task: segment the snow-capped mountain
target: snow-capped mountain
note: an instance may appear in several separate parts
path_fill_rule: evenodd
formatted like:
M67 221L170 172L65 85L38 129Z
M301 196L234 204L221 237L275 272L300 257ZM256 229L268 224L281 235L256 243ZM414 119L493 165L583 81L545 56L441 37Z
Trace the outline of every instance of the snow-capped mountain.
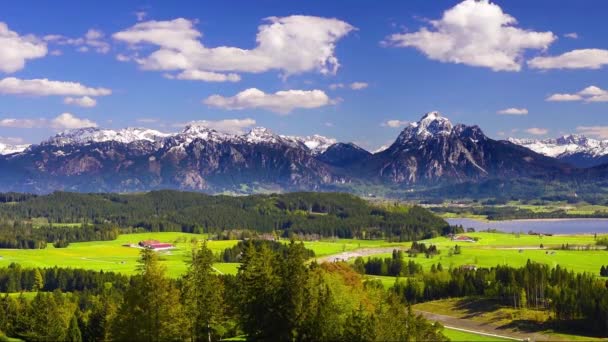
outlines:
M330 138L323 136L315 134L315 135L301 137L295 136L281 136L282 138L294 141L303 144L310 150L313 155L319 155L323 153L331 146L337 143L337 139Z
M127 144L137 141L158 141L170 135L155 130L143 128L128 128L116 130L94 128L90 127L66 131L58 134L41 143L45 145L55 145L57 146L79 144L95 143L111 141Z
M518 145L523 146L540 154L556 158L579 167L590 167L602 164L608 162L608 140L599 140L590 138L580 135L565 135L555 139L546 139L542 140L530 139L521 139L509 138L508 141Z
M10 144L0 143L0 155L7 155L22 152L30 146L29 144L22 144L16 145Z
M368 178L376 177L385 182L400 184L449 183L476 181L497 177L524 177L560 172L563 166L556 160L536 154L528 150L504 141L496 141L487 137L478 126L469 126L461 124L454 124L437 112L426 113L418 122L410 123L399 135L395 142L385 150L374 154L366 161L362 169Z
M437 112L431 112L406 127L386 150L372 154L353 144L338 143L333 139L317 135L302 137L279 135L266 128L256 127L243 134L234 134L219 132L199 123L193 123L176 133L166 133L143 128L130 128L119 130L88 128L61 133L39 144L32 145L21 152L0 157L0 191L16 191L40 193L61 190L94 192L99 191L111 192L144 191L159 189L176 189L202 191L215 193L228 191L240 193L301 190L334 190L345 191L371 187L386 186L396 192L413 186L420 187L500 179L530 178L556 180L573 174L566 165L553 158L547 157L507 141L495 141L485 136L479 127L454 124Z

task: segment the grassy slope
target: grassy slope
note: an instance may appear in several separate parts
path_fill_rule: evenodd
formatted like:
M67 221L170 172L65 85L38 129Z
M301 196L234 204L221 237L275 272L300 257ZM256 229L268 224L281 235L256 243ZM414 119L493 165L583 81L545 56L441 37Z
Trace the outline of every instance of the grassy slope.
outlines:
M529 322L528 324L539 329L542 323L550 317L547 311L528 309L514 309L511 307L502 306L490 300L470 298L451 298L416 304L412 307L418 310L467 319L486 324L497 326L504 326L512 323L515 319L519 322ZM600 338L559 333L549 330L540 329L543 334L548 334L554 336L556 341L603 341Z

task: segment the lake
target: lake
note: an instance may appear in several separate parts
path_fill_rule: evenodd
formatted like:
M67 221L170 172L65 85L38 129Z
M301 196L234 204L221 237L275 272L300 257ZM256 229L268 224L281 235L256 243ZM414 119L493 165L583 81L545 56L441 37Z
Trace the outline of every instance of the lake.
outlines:
M601 233L608 233L608 219L549 219L527 220L484 221L467 218L451 218L445 220L452 225L462 225L465 229L471 227L478 231L490 229L494 229L506 232L521 232L526 233L531 230L538 233L559 234Z

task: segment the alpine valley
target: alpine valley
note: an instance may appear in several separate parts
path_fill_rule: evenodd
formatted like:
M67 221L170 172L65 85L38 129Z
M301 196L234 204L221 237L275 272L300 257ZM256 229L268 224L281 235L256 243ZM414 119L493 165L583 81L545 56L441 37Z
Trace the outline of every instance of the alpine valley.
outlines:
M487 137L478 126L455 125L436 111L424 115L420 120L405 127L393 144L383 151L371 153L352 143L340 143L333 139L320 136L299 137L278 135L265 128L255 128L243 135L222 133L201 125L191 124L179 133L169 134L150 129L132 128L117 130L86 128L63 132L40 143L28 146L0 146L0 191L46 193L58 190L84 192L131 192L161 189L175 189L215 193L233 193L239 194L304 190L327 191L346 191L359 194L395 197L468 195L472 197L490 195L533 196L537 190L546 195L570 196L583 189L593 189L594 194L603 191L601 185L606 178L600 160L593 162L579 153L594 154L596 150L580 153L582 143L594 147L608 149L605 143L574 136L544 141L514 140L494 140Z

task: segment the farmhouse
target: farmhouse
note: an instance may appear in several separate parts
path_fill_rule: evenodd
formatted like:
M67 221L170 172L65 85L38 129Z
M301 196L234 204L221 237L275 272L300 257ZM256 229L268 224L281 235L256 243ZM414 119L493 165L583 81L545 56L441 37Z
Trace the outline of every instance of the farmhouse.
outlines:
M155 240L143 240L138 243L139 247L151 249L156 251L163 250L168 250L173 249L176 247L175 246L169 243L163 243L159 241Z
M477 242L471 237L463 235L458 235L460 236L452 236L452 241L467 242Z

